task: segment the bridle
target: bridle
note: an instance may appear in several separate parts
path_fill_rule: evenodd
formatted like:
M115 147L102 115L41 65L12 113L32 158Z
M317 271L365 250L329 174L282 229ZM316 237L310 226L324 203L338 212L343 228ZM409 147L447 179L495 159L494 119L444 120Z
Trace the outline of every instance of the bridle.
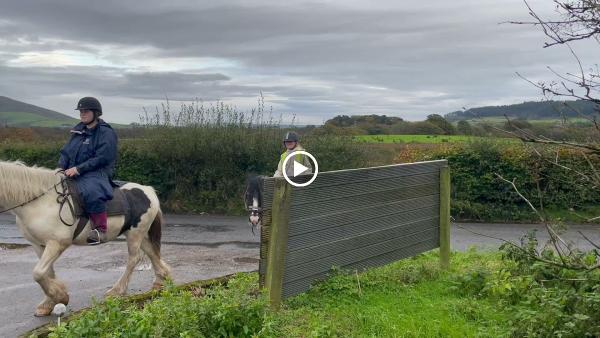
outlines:
M252 234L255 235L255 229L257 226L251 222L250 218L254 216L258 217L258 221L257 224L262 222L262 220L263 212L261 208L255 207L250 207L249 209L248 207L249 215L248 222L251 227Z

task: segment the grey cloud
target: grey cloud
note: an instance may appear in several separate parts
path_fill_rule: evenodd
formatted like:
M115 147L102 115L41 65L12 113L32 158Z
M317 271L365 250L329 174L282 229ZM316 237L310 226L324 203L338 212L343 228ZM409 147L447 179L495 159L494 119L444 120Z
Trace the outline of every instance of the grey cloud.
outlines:
M116 81L116 85L109 82L103 87L102 93L106 95L153 99L168 97L181 100L189 100L205 94L211 98L216 94L214 88L223 87L218 83L231 79L223 74L189 74L172 72L156 73L147 73L126 73Z
M260 87L230 83L231 78L222 74L199 74L168 72L129 73L117 68L101 67L87 67L77 66L56 68L50 67L43 67L21 68L0 66L0 72L3 76L0 82L0 92L10 97L26 99L34 99L38 96L58 96L81 91L100 96L108 96L159 101L168 98L172 100L190 101L198 99L209 100L222 100L234 97L256 97L261 90L278 91L278 87L272 86Z
M64 1L49 2L25 1L6 3L3 7L3 16L13 22L18 22L27 31L47 35L57 34L62 37L97 42L148 44L166 48L181 48L188 44L197 45L220 45L224 43L241 43L270 38L297 35L312 36L336 33L368 32L372 33L417 31L424 27L415 20L409 20L415 15L414 11L356 11L326 5L312 6L275 6L271 5L239 6L223 5L216 7L202 8L200 4L194 7L186 6L166 8L156 5L154 11L143 10L153 6L148 4L132 7L131 3L119 2L90 4L74 0ZM404 27L398 24L403 21L413 21L411 27Z
M0 91L7 93L27 92L31 95L56 95L84 88L106 95L127 98L159 100L167 96L174 99L221 99L256 96L261 90L273 95L282 109L303 114L311 119L342 112L357 113L368 111L426 114L433 112L443 113L461 108L457 104L472 105L503 99L536 98L536 91L513 74L518 71L534 79L548 75L545 65L561 66L570 64L568 53L542 50L543 35L532 27L497 24L502 21L527 18L526 10L521 1L498 2L494 1L436 1L418 6L385 1L359 6L313 3L234 2L160 1L119 1L85 2L70 0L36 2L30 1L4 1L0 15L0 39L9 41L7 49L0 53L0 62L5 62L18 53L29 50L48 51L60 49L81 50L96 53L106 44L114 48L155 47L136 57L213 57L236 61L240 66L239 74L231 75L216 69L198 75L194 70L165 73L140 73L125 69L86 67L19 69L6 66L1 68ZM259 84L243 85L243 75L260 75L270 79ZM438 98L419 98L415 93L425 91L446 93ZM581 54L593 58L592 49L584 46ZM331 88L311 87L311 82L326 84ZM368 86L387 88L383 91L369 90ZM539 7L544 1L531 1ZM395 94L405 99L401 104Z

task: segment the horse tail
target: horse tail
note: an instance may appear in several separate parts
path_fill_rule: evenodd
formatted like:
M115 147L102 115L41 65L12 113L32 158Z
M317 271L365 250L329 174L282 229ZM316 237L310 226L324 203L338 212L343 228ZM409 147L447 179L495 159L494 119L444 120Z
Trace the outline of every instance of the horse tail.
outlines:
M164 222L162 213L160 208L148 231L150 241L157 254L160 254L161 244L162 230L162 226Z

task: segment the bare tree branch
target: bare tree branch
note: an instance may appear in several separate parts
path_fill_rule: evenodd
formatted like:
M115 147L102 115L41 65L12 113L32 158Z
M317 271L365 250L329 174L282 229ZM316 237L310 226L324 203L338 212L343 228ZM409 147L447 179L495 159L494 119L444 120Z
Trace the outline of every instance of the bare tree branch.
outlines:
M524 1L529 11L529 15L535 20L531 22L521 21L511 21L512 24L517 24L539 26L551 42L545 42L544 48L575 41L583 40L593 38L597 41L600 30L598 23L600 19L600 13L598 13L599 0L562 1L554 0L553 2L562 14L562 18L558 20L552 20L542 19L528 3Z
M582 231L578 231L579 234L587 241L593 246L597 249L600 249L600 246L595 243L588 238L588 237L584 235Z
M536 250L536 256L519 245L512 242L499 237L483 234L469 229L459 225L455 223L451 223L453 227L457 227L478 236L484 237L500 241L509 245L517 249L525 254L531 258L540 262L559 267L574 270L587 270L588 268L584 266L575 266L550 260L540 257Z
M530 207L538 216L548 232L552 243L563 264L566 264L564 256L565 254L560 246L561 243L568 250L570 255L572 252L571 247L560 237L548 223L546 219L533 205L518 189L515 183L516 178L511 181L507 180L503 177L497 173L494 174L502 180L512 185L512 186L515 191Z

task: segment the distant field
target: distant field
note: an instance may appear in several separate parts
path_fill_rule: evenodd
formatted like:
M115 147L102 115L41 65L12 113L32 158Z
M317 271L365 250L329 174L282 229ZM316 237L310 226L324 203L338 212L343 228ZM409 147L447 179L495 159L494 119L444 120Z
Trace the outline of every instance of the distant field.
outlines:
M485 138L461 135L361 135L352 137L357 141L367 143L425 143L429 144L434 143L451 143L472 141ZM507 140L506 138L501 140Z
M17 127L31 126L36 127L52 127L71 126L77 122L77 119L54 120L48 119L42 116L36 114L23 112L0 112L0 123L3 127L5 125Z
M470 119L466 121L472 124L484 123L488 123L496 125L506 123L507 121L505 117L485 117L487 118L475 119ZM527 119L527 121L533 125L542 125L546 126L557 125L561 124L564 120L556 118L557 119ZM567 123L579 125L590 125L591 122L583 118L568 118Z

